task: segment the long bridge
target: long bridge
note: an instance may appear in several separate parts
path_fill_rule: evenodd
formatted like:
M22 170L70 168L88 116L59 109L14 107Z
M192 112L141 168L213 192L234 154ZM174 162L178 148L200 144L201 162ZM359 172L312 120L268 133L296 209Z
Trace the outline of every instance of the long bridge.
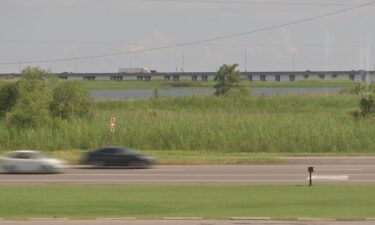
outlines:
M291 82L301 80L330 80L337 79L355 81L375 81L375 71L354 70L346 71L291 71L249 72L241 72L241 77L251 82L253 81L270 82ZM118 81L135 80L145 81L158 80L167 80L178 81L182 80L201 81L209 81L214 79L216 72L171 72L131 73L77 73L64 72L60 73L55 73L58 78L65 80L103 81L106 80ZM21 73L2 73L0 76L0 80L17 80L21 77Z

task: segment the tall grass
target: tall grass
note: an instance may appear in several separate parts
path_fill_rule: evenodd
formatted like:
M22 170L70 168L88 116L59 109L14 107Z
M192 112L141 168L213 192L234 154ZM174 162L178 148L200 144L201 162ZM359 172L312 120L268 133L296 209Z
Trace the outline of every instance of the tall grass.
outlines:
M353 120L350 113L358 108L359 97L351 95L287 95L270 97L254 96L239 98L220 98L208 96L178 97L131 101L102 101L96 103L96 115L92 121L77 120L66 122L58 122L59 125L36 130L16 130L0 124L0 145L1 149L27 148L49 150L74 149L86 149L104 145L124 145L139 149L168 150L239 152L284 152L288 153L309 152L328 152L375 153L375 119L359 120ZM109 133L109 121L112 116L116 116L116 131L113 135Z

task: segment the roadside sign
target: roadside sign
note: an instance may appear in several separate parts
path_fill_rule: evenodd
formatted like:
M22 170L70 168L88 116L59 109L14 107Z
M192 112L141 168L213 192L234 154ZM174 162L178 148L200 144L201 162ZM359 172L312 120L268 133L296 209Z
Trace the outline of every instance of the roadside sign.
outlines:
M116 120L116 118L115 117L111 117L110 124L110 132L113 133L115 132Z

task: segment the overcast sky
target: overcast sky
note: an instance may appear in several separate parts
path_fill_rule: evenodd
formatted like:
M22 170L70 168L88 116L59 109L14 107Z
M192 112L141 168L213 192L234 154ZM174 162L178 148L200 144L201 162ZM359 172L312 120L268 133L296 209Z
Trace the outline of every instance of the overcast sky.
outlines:
M314 20L270 30L219 40L192 45L130 54L116 54L175 45L257 30L321 15L369 2L364 0L199 0L192 1L176 0L39 0L0 0L0 73L19 72L19 60L22 67L28 66L38 66L57 72L116 72L121 67L144 67L160 71L214 71L224 63L238 63L241 71L245 71L245 51L246 53L246 71L334 70L375 69L375 5L364 7ZM42 60L89 57L103 55L110 55L103 57L43 63L34 62ZM22 63L29 60L34 63Z

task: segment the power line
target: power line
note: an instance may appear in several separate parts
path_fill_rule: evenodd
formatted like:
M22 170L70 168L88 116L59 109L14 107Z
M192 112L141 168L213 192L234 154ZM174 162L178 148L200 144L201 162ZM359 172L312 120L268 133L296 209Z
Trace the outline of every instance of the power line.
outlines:
M356 4L346 3L312 3L292 2L285 2L267 1L269 2L263 1L227 1L213 0L209 1L205 0L144 0L142 1L151 2L163 2L184 3L192 3L207 4L211 4L242 5L262 5L289 6L352 6Z
M122 42L118 41L116 42L84 41L45 41L39 40L41 41L20 40L16 41L0 40L0 44L39 44L43 45L47 44L50 45L59 45L76 44L85 45L83 44L90 45L131 45L143 43L141 44L147 44L147 42ZM201 43L195 45L210 46L242 46L263 47L286 47L291 46L286 44L268 43L257 43L235 42L207 42ZM375 46L363 43L357 43L351 44L347 43L339 44L322 44L312 43L310 44L293 44L293 46L298 47L309 47L313 48L326 47L349 48L354 47L364 47ZM151 42L155 45L162 45L160 44L169 45L176 45L180 43L174 42Z
M267 27L249 31L238 33L222 36L206 39L188 42L173 45L151 48L140 50L129 51L104 54L87 56L76 57L72 57L53 59L49 59L30 61L25 61L21 62L21 63L25 64L36 63L41 63L58 62L78 60L86 60L90 59L101 58L110 56L125 55L156 51L176 48L179 47L190 46L210 42L227 39L243 36L256 33L277 29L289 26L303 23L327 17L365 7L375 4L375 0L367 3L358 5L351 7L311 17L282 24L275 25ZM19 64L20 62L7 62L3 63L0 63L0 65L6 65Z
M117 41L119 42L111 41L113 42L101 41L58 41L38 40L34 40L36 41L30 40L0 40L0 44L79 44L98 45L124 45L129 44L127 45L141 43L139 42L125 42Z

